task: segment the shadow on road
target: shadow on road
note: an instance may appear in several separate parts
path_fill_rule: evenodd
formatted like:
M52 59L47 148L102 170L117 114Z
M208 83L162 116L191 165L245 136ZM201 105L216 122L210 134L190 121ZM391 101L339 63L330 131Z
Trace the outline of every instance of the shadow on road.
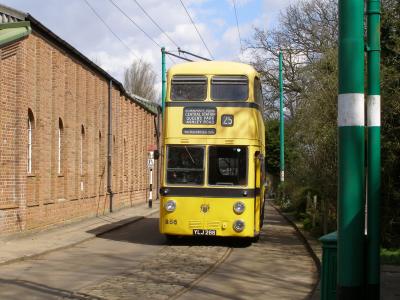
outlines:
M36 294L43 299L49 299L50 297L53 299L62 299L85 300L103 300L105 299L94 296L82 293L76 292L72 292L67 290L50 287L46 285L37 283L30 281L22 280L14 279L16 280L6 279L0 279L0 287L3 286L5 287L10 286L23 289L27 289L28 291L26 295L31 295ZM35 297L34 297L34 299L40 299ZM7 299L12 299L11 297ZM19 298L15 298L16 300Z
M160 234L158 225L159 219L157 218L144 218L138 221L97 236L98 238L124 242L148 245L159 245L190 246L218 246L238 248L243 248L251 245L251 239L245 239L221 237L203 237L181 236L171 239L167 239L164 235ZM110 225L104 225L87 232L94 234L104 231L105 227L111 228Z

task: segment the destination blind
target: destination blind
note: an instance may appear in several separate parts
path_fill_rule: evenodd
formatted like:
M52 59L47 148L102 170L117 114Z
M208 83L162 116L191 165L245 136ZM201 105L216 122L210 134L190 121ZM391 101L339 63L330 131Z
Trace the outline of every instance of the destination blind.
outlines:
M207 125L212 125L216 124L217 111L216 108L199 108L191 107L189 108L184 108L183 118L183 122L184 124Z

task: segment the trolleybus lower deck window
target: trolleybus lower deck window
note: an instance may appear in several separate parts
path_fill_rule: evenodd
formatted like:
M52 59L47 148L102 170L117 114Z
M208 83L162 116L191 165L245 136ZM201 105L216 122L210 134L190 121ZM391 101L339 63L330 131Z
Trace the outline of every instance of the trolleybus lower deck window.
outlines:
M208 183L211 185L247 185L247 147L243 146L209 146Z
M167 184L172 184L203 185L204 181L204 147L180 146L168 146L167 155Z

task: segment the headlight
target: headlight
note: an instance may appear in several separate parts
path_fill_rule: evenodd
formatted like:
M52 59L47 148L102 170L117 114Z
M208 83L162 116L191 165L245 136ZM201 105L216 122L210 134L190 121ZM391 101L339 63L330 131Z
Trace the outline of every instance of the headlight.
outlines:
M173 212L176 208L176 204L174 200L170 200L166 202L164 206L166 211L171 212Z
M245 208L245 204L243 202L239 201L235 203L234 202L233 209L236 214L242 214L244 212Z
M245 225L244 221L240 220L236 220L235 222L234 220L233 227L234 231L238 232L242 232L244 230L245 226Z

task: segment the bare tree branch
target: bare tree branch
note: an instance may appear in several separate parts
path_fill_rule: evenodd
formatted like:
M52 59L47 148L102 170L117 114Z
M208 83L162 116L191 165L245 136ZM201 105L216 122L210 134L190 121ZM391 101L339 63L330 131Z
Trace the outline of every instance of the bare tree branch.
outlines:
M158 94L155 88L156 80L156 76L154 72L153 72L149 63L141 61L134 61L129 68L126 69L124 75L124 86L127 91L142 97L146 99L154 102L158 102Z

